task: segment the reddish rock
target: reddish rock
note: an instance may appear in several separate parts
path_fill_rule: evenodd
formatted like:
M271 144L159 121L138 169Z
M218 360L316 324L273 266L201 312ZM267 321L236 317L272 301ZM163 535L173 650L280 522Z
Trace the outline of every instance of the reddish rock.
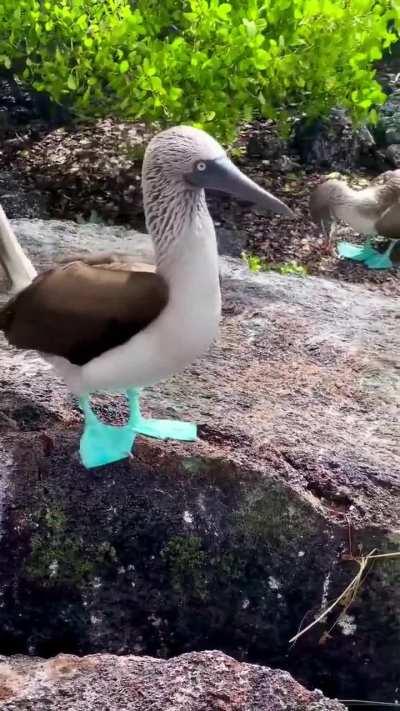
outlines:
M186 654L168 661L132 656L121 657L105 654L78 657L70 655L60 655L50 660L22 657L0 658L0 707L5 711L57 711L64 708L73 711L176 711L345 711L340 703L325 699L319 691L310 692L295 682L288 673L237 662L221 652L207 652Z

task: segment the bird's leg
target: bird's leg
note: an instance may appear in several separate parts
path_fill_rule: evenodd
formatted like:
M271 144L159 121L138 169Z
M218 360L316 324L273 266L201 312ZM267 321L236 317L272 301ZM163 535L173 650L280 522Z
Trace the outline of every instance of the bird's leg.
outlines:
M329 228L328 243L328 253L331 254L333 245L335 239L337 228L336 222L332 221Z
M321 222L321 229L324 236L324 241L325 243L323 251L330 256L332 249L332 245L336 231L336 224L334 221L323 219Z
M140 389L129 389L127 392L129 402L130 412L129 424L135 433L159 439L169 439L187 441L195 441L197 437L197 428L195 424L187 422L168 420L160 420L143 418L140 409Z
M85 423L80 442L80 452L81 460L86 468L92 468L112 463L130 457L136 434L129 421L125 426L114 426L103 423L98 419L91 406L89 396L81 396L79 399L79 405L84 415Z

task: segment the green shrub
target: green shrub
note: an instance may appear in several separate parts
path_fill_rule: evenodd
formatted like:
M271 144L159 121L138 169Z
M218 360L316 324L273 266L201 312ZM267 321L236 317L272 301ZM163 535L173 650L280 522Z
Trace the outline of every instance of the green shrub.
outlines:
M384 97L375 79L372 64L397 37L388 27L389 20L399 23L395 0L203 0L74 0L2 0L0 6L0 63L39 90L44 90L58 102L71 105L80 116L103 116L108 113L124 118L173 123L191 122L203 126L223 139L231 138L240 122L251 118L254 112L277 120L285 128L290 112L314 117L325 113L334 105L346 106L356 119L375 118L374 108Z

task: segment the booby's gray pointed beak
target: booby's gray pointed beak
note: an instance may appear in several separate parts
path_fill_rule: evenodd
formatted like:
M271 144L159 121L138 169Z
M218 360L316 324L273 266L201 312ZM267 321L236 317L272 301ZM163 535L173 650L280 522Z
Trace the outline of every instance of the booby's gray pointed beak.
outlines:
M186 178L190 184L200 187L225 192L239 199L253 204L260 208L291 218L295 217L294 213L284 203L262 188L240 171L226 155L216 159L197 162L193 170Z

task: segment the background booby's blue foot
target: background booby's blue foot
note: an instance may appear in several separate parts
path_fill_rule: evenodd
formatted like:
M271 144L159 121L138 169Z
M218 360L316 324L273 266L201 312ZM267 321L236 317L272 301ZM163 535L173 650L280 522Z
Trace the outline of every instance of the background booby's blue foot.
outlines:
M351 242L342 241L337 244L337 251L339 256L350 260L363 262L367 259L374 256L376 252L369 242L363 245L358 245L350 243Z
M361 261L368 269L386 269L393 268L393 263L390 257L390 254L396 241L393 241L385 252L381 253L377 250L369 243L362 245L357 245L347 242L342 242L338 243L337 248L338 254L342 257L356 261Z
M106 465L126 458L130 455L135 439L136 433L129 424L121 427L108 425L100 422L92 409L88 397L81 397L79 401L79 405L83 412L85 417L85 424L80 443L80 454L83 465L88 469Z
M369 256L364 262L366 266L370 269L389 269L394 267L393 263L390 257L391 252L394 244L390 244L390 246L384 251L386 252L381 253L374 249L374 254Z
M169 439L184 441L195 441L197 438L197 426L193 423L171 420L146 419L142 417L140 409L140 390L128 390L127 392L130 408L130 416L129 425L134 429L135 433L150 437L164 440Z

